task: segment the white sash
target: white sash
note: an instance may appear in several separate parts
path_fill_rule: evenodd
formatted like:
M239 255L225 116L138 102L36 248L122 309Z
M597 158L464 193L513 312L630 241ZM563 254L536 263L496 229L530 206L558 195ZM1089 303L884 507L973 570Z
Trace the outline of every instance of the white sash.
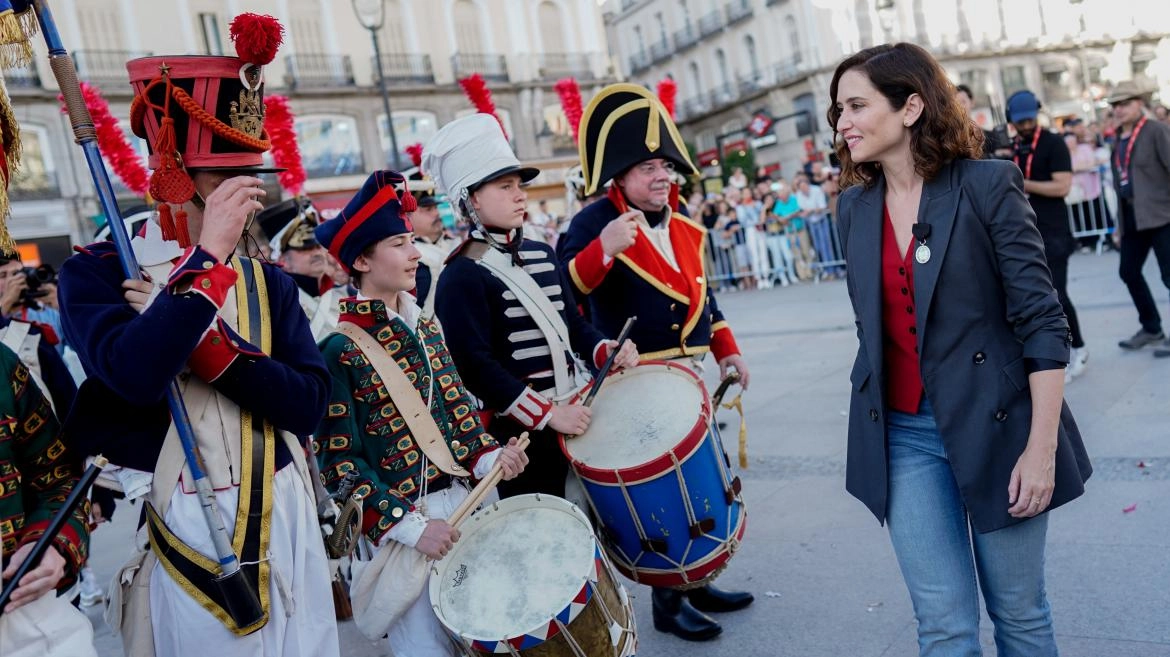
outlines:
M505 284L529 314L549 345L553 366L556 398L565 398L573 393L578 386L570 374L566 351L571 353L569 331L561 315L552 304L539 285L523 268L514 265L509 256L494 248L488 248L477 262ZM573 299L567 298L564 303L571 303Z

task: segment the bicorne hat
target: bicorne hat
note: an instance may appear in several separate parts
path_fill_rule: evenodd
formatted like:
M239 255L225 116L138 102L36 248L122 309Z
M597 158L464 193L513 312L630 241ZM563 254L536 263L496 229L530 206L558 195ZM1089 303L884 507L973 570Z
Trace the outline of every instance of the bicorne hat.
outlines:
M291 198L268 207L256 214L256 221L264 235L268 238L273 252L272 257L278 257L281 252L292 250L308 250L320 246L313 232L318 223L318 214L316 209L308 198Z
M579 152L584 180L584 196L592 195L607 182L638 163L653 159L661 158L672 162L678 172L688 176L700 173L690 159L684 142L668 112L655 95L643 87L625 82L607 86L594 96L584 111L579 128Z

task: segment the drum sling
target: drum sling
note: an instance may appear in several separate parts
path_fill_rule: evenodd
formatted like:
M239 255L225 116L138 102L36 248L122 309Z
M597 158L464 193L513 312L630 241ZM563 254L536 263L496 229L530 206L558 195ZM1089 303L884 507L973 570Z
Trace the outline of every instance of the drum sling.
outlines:
M268 621L270 569L268 559L272 506L272 473L275 461L276 432L270 422L240 407L241 465L238 507L232 539L232 546L247 580L257 593L265 613L261 620L243 627L233 615L233 596L219 585L220 568L216 561L197 552L173 534L149 501L145 506L150 544L160 563L174 580L205 609L236 635L243 636L259 630ZM238 275L235 288L238 317L238 332L245 341L259 346L265 353L271 353L271 333L268 292L260 263L252 259L232 258L232 265Z

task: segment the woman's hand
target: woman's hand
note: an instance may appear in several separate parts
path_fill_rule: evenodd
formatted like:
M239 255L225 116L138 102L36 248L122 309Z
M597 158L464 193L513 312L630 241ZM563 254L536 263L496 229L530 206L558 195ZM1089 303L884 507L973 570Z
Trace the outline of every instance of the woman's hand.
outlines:
M1034 440L1030 437L1028 445L1018 460L1011 474L1008 491L1010 507L1009 514L1017 518L1032 518L1047 509L1051 501L1055 483L1055 441L1042 441Z

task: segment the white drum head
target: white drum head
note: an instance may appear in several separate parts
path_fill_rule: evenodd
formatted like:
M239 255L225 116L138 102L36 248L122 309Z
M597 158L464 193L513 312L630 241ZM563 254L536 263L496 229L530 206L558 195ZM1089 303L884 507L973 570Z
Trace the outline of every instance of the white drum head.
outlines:
M440 621L451 630L469 640L496 641L517 637L547 626L551 619L569 606L595 572L596 543L587 518L578 508L563 499L551 496L524 495L503 500L476 513L461 527L462 537L446 557L435 564L429 586L430 600Z
M565 439L566 449L574 460L597 469L622 469L639 465L666 453L684 439L694 427L702 412L703 392L699 384L686 370L661 364L650 364L619 372L606 380L593 402L590 426L584 435Z

